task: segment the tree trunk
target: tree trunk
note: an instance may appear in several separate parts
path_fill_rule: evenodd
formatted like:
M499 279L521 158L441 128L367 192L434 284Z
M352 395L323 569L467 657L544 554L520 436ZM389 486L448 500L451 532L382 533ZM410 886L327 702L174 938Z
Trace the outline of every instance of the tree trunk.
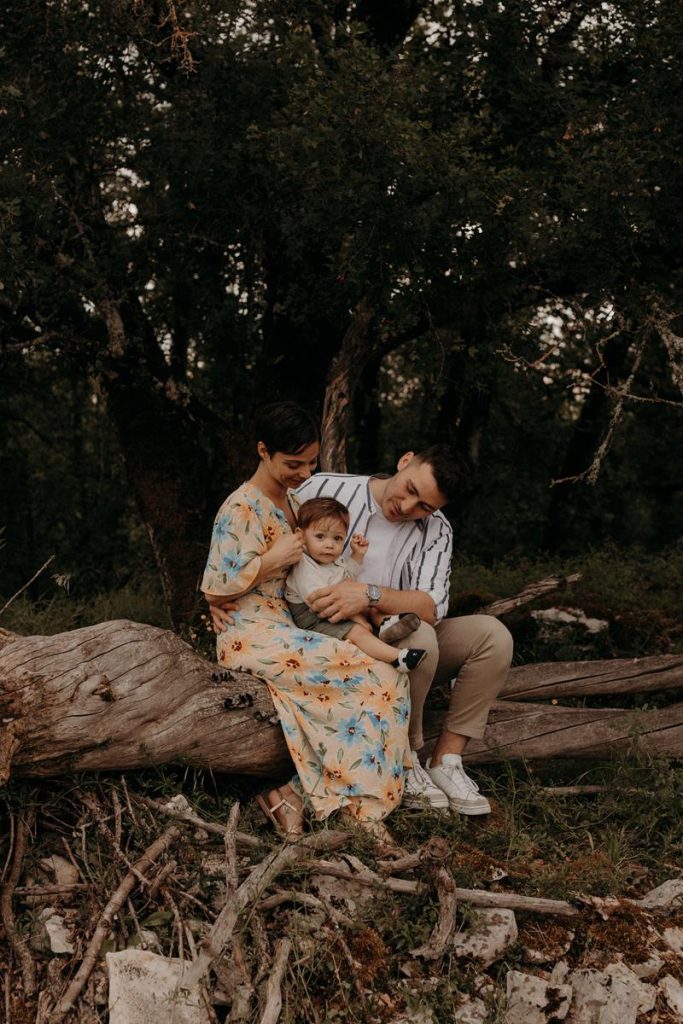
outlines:
M321 442L320 459L321 469L326 472L347 472L346 443L350 425L350 415L354 393L366 365L375 354L375 348L369 341L367 336L373 313L369 299L365 297L360 300L344 337L340 351L333 361L330 371L329 382L326 390L321 429Z
M49 637L20 637L0 633L0 782L10 775L51 776L71 771L129 769L155 764L182 763L236 774L273 775L291 770L288 752L265 682L248 674L227 672L199 657L174 634L154 627L120 620ZM605 756L634 749L660 756L683 757L683 704L646 712L617 709L598 710L500 702L495 706L484 741L472 741L466 757L478 762L512 758ZM569 675L580 685L579 671L592 680L604 679L602 692L611 692L626 679L632 692L638 684L647 689L658 672L669 686L683 677L681 656L662 656L636 662L606 662L526 667L516 672L534 677L520 688L551 696L553 682L561 689ZM442 710L429 710L426 734L433 741L441 730ZM511 693L521 692L513 671Z
M562 482L554 485L548 510L543 545L550 552L566 551L571 541L584 547L587 541L599 539L600 527L595 508L595 490L582 480L573 480L588 469L594 456L607 422L612 403L607 387L614 387L622 378L630 344L629 336L618 335L605 343L601 353L601 364L592 377L591 387L574 427L557 476Z
M106 392L108 412L117 430L129 480L152 545L171 622L176 629L192 620L196 608L198 584L208 547L212 510L209 506L210 476L199 411L191 408L182 388L171 378L157 353L150 354L151 346L130 338L131 330L115 303L108 301L100 305L109 336L109 361L101 376L102 385Z

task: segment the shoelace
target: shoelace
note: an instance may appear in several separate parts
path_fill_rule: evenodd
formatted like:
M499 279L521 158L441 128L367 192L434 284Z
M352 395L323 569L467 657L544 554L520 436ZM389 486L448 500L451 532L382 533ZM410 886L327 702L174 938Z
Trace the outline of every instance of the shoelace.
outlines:
M423 790L431 788L435 785L426 771L416 758L414 759L413 768L412 770L419 788Z
M468 788L473 792L479 793L479 787L467 774L462 766L457 764L455 765L450 765L444 770L452 779L455 772L466 787L464 788Z

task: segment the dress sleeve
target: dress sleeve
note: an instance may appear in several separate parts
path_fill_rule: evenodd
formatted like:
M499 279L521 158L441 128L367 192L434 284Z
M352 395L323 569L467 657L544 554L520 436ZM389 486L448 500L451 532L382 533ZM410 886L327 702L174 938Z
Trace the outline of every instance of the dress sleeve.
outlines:
M257 510L243 496L236 494L228 498L219 511L214 522L210 550L201 586L202 591L210 594L227 596L246 592L252 587L261 567L261 556L267 549L263 526Z

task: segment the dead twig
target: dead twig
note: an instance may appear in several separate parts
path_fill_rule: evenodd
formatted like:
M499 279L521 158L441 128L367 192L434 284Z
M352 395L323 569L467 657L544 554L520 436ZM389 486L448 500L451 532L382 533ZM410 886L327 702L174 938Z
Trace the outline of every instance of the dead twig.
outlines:
M320 902L331 924L331 932L336 943L339 947L349 967L353 980L354 987L363 1008L367 1009L365 993L360 973L361 965L352 954L341 928L341 920L343 915L339 914L328 899L321 895Z
M276 943L272 971L266 983L266 996L264 1010L260 1020L260 1024L277 1024L282 1006L281 986L293 942L288 938L282 938Z
M21 968L24 991L27 996L34 996L37 988L35 964L26 941L17 929L12 903L14 894L21 872L27 844L34 818L33 811L25 818L20 816L17 823L12 864L6 881L2 887L0 898L0 913L7 938Z
M99 919L94 932L77 973L50 1016L50 1024L59 1024L73 1007L94 968L101 946L109 934L114 916L118 913L137 883L139 875L143 875L156 861L181 835L181 830L175 826L170 826L144 853L133 866L135 870L129 871L109 900Z
M146 806L155 811L196 826L210 833L224 837L227 831L226 827L206 820L195 813L186 799L181 794L166 802L156 800L138 795L137 799ZM263 847L263 842L256 837L236 831L235 840L242 845L255 849Z
M245 955L241 935L234 934L232 944L233 961L237 974L237 982L233 985L231 1010L229 1018L230 1024L236 1024L249 1020L251 1016L251 1005L255 990L247 959ZM239 883L236 843L236 833L240 810L239 802L235 801L230 810L224 837L226 885L226 900L234 899Z
M451 850L446 840L435 837L425 844L423 860L427 874L435 888L439 902L439 913L437 922L427 942L411 951L412 956L434 961L443 956L451 941L456 927L455 915L457 902L455 881L447 865Z
M269 973L272 963L272 953L263 917L257 909L253 909L250 918L250 930L257 960L257 969L254 978L254 987L258 986Z
M56 895L64 893L74 892L87 890L92 887L87 883L77 882L79 883L67 883L46 885L18 886L15 890L15 895L30 898L41 896Z
M151 883L139 872L124 853L116 839L115 835L106 823L104 811L97 797L91 793L81 793L80 796L82 801L94 816L96 828L112 848L115 859L124 865L128 871L134 873L141 885L147 886Z
M114 840L118 848L120 848L122 839L122 816L120 800L117 792L115 788L112 788L112 800L114 811L114 819L115 823L114 832Z
M157 897L162 886L168 877L172 875L178 866L177 860L172 859L157 872L151 883L149 891L149 897L150 901L154 901Z
M517 595L494 602L482 609L483 613L498 617L502 616L522 606L531 602L537 598L559 590L564 590L569 585L580 581L583 575L582 573L576 573L565 577L558 575L548 577L528 585Z
M56 555L52 554L34 574L3 606L0 610L0 615L2 615L18 596L20 596L54 560Z
M280 889L270 896L261 901L258 905L258 910L270 910L289 902L296 903L314 910L322 911L328 914L332 919L345 927L353 927L354 922L347 915L333 907L328 902L309 893L305 893L294 889Z
M514 893L498 893L455 887L456 899L473 906L499 908L569 917L578 916L579 910L567 901L522 896ZM317 873L400 894L422 894L428 892L428 887L421 882L389 877L381 877L367 868L361 872L352 871L322 860L302 862L298 867L304 867Z
M247 906L258 901L262 893L277 876L300 861L305 852L321 850L335 850L346 844L349 834L332 831L307 836L296 843L285 843L255 866L247 877L232 895L229 894L225 904L209 932L202 942L199 954L189 970L184 982L189 988L198 983L222 954L224 947L231 941L238 918Z

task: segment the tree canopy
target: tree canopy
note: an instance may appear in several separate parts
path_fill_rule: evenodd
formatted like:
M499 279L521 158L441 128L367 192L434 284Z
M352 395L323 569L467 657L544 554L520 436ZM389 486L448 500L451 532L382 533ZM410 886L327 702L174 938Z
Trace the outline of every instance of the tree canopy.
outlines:
M454 512L459 545L478 554L498 555L513 548L575 550L604 539L658 546L680 536L683 466L678 437L683 369L681 306L681 5L671 0L508 2L302 2L9 0L4 16L0 113L5 127L0 194L0 331L3 497L7 589L24 581L44 553L57 549L65 569L80 568L94 587L144 553L144 523L175 623L190 615L212 515L224 494L250 469L248 427L253 406L276 397L296 398L324 414L329 458L362 471L389 469L401 451L443 439L456 443L472 465L473 481Z

